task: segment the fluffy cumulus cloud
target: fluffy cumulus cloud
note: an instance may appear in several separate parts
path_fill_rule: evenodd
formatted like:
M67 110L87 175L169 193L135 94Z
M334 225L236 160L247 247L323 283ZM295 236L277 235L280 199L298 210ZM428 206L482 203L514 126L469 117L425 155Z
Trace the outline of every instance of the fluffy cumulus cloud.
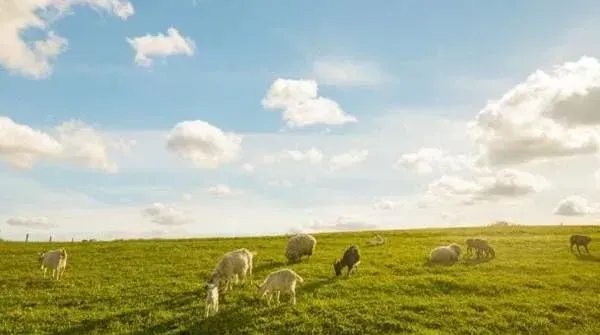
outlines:
M253 173L255 169L255 168L252 164L248 163L244 163L242 166L242 170L243 170L247 173Z
M207 189L207 193L216 197L223 197L232 195L234 193L232 189L228 186L223 184L218 184Z
M365 161L368 155L368 150L359 150L353 149L346 152L340 154L334 155L329 159L329 167L330 171L335 171L348 168L363 162Z
M49 76L52 71L52 62L58 55L67 49L68 43L66 39L55 33L52 29L52 23L69 13L75 5L87 6L99 11L104 11L114 15L124 20L135 13L131 2L124 0L64 0L60 1L50 0L2 0L0 4L0 39L2 43L0 50L0 64L10 72L33 78L43 78ZM37 29L45 35L42 39L34 41L24 40L23 33L30 29Z
M45 217L28 217L19 216L15 217L7 218L6 223L7 225L26 228L41 229L48 229L57 227L58 225L50 223L49 219Z
M134 50L135 52L135 61L139 66L146 67L152 66L153 62L153 58L170 56L175 55L180 55L193 56L196 48L195 43L191 38L183 36L180 33L176 28L171 27L167 29L167 34L160 33L156 35L146 34L148 35L132 38L127 38L127 41Z
M396 163L396 165L415 172L421 175L429 174L436 170L457 172L455 171L470 170L477 170L474 164L475 158L464 155L459 155L453 156L446 153L443 150L435 148L420 148L417 152L404 154L400 157Z
M123 152L128 151L131 144L126 142L122 139L117 138L113 139L78 120L64 122L57 126L54 132L43 132L32 128L26 125L19 124L6 117L0 117L0 159L18 168L31 168L39 158L67 161L90 168L98 169L108 172L114 172L118 171L117 163L112 160L111 155L114 151Z
M222 130L202 120L197 120L193 121L184 121L177 124L170 132L167 136L167 149L179 156L192 162L193 165L199 168L212 169L231 162L237 158L241 149L242 138L236 134L223 132Z
M600 124L600 114L596 112L600 106L600 63L596 58L583 57L575 62L568 62L556 67L549 73L539 70L530 75L527 79L510 90L498 100L490 101L477 115L469 125L472 134L478 146L481 162L493 166L516 164L553 158L594 154L600 150L600 137L597 131Z
M279 78L274 81L262 101L263 107L269 110L283 110L283 119L289 128L301 128L318 124L335 125L339 125L358 122L356 118L345 113L338 104L338 103L330 99L318 96L318 87L316 81L312 80L303 80L283 79Z
M402 207L407 202L400 200L395 200L385 199L381 198L383 199L377 199L373 204L373 209L387 211L396 209Z
M325 221L321 220L315 220L312 224L307 227L310 231L318 232L339 231L353 231L370 230L377 229L377 225L368 223L355 216L350 216L347 215L343 216L339 216L332 222Z
M344 60L333 58L319 59L313 63L313 71L317 78L326 85L345 86L364 86L377 85L386 81L386 77L379 65L373 62Z
M582 216L596 214L600 213L600 204L591 204L586 198L576 195L571 195L559 201L557 205L553 210L553 214L561 216Z
M427 194L428 196L442 200L448 199L455 200L462 204L472 204L479 201L496 201L504 199L509 199L521 197L537 193L546 189L550 186L550 182L543 177L517 170L511 169L502 169L491 175L479 176L471 180L466 180L455 176L445 175L434 181L429 184Z
M286 160L298 161L299 162L304 161L315 164L323 162L324 154L319 149L315 148L311 148L306 150L284 150L280 152L272 154L268 154L264 156L263 161L266 163L271 163L280 162Z
M192 222L193 220L183 212L176 209L170 206L160 203L155 203L150 206L142 210L142 215L150 219L151 222L161 225L169 226L173 226L186 224Z

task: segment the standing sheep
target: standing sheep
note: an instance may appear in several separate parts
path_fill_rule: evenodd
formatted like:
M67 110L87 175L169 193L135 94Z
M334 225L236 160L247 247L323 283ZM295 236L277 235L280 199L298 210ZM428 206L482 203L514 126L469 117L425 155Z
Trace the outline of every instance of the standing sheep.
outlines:
M437 263L447 263L454 262L458 261L461 253L461 249L459 245L455 243L453 243L447 246L441 246L436 248L431 251L430 256L430 261Z
M469 238L465 240L467 247L467 255L472 255L472 250L475 249L477 258L481 258L483 253L486 257L490 256L495 257L495 252L494 250L485 239L479 238Z
M258 253L254 252L250 252L248 249L242 248L227 252L217 264L211 275L209 283L216 284L220 281L225 282L225 292L232 288L232 281L235 277L235 283L238 284L238 278L241 277L243 285L247 274L250 278L250 283L253 284L252 276L253 258Z
M591 237L584 235L572 235L570 238L570 248L572 253L573 251L573 246L576 244L578 253L581 254L579 247L583 245L585 249L588 254L590 254L588 247L588 244L592 241Z
M379 235L380 234L375 234L373 238L368 241L367 244L371 246L383 245L385 242L384 238Z
M341 260L336 260L333 265L336 276L341 275L343 267L347 267L347 272L346 276L349 276L351 272L355 272L360 262L360 253L358 247L355 245L351 245L345 252Z
M260 285L258 285L258 298L260 299L268 294L268 300L267 302L270 307L273 294L276 296L276 303L279 304L280 292L289 293L291 297L290 301L294 306L296 302L295 290L297 282L302 283L304 280L296 273L292 270L287 268L274 271L270 273Z
M219 297L218 290L218 285L212 283L208 283L207 285L206 283L205 313L205 317L207 317L211 315L211 311L213 315L218 312L218 307L219 309L218 302Z
M46 272L48 268L52 269L52 278L59 280L61 276L64 272L67 264L67 255L66 251L63 247L62 249L58 249L49 251L45 253L40 253L38 257L38 261L43 272L43 277L46 278Z
M288 263L299 262L301 259L301 257L307 255L309 259L314 252L316 247L317 242L315 238L308 234L298 234L289 238L285 251L285 255L288 260Z

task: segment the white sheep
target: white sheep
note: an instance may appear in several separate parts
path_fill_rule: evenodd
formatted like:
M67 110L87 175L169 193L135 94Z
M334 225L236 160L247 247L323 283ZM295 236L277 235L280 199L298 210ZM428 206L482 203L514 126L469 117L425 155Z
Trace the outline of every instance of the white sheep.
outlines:
M461 249L459 245L455 243L445 246L441 246L436 248L431 251L430 256L430 261L433 262L447 263L454 262L458 261L461 253Z
M253 257L258 254L255 252L251 252L247 249L241 248L226 253L217 264L212 273L209 283L218 284L218 281L225 281L225 292L232 288L232 282L234 278L237 285L238 281L238 277L242 279L242 284L245 283L246 276L250 276L250 283L253 283L252 277L253 261Z
M297 235L290 237L286 246L285 255L289 262L299 262L301 259L301 257L307 255L309 259L314 252L316 247L317 242L315 238L308 234L297 234Z
M219 296L218 289L218 285L211 283L206 283L205 313L205 317L208 317L209 315L217 313L219 308L218 304Z
M268 294L268 304L270 307L273 294L275 294L277 304L280 304L280 292L289 293L291 297L290 301L294 306L296 302L295 290L297 282L302 283L304 280L296 273L292 270L287 268L274 271L270 273L262 283L263 284L258 285L258 298L260 299Z
M367 242L368 245L372 246L383 245L385 242L384 238L379 235L380 234L375 234L375 235L372 239Z
M67 263L67 255L66 251L63 247L62 249L58 249L39 254L38 258L44 279L46 276L46 272L48 268L52 269L52 278L59 280L61 275L64 273Z

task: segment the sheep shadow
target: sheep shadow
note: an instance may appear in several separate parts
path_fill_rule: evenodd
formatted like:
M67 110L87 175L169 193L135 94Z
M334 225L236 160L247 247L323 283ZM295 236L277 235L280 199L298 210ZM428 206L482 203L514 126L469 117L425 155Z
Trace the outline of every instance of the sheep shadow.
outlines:
M493 259L495 258L493 257L484 257L480 258L465 258L463 259L463 263L466 265L472 266L489 262Z
M253 272L269 271L286 265L286 263L281 261L275 261L273 258L269 260L261 263L254 266L253 267Z
M324 286L330 285L334 283L336 281L337 277L333 276L318 280L315 280L301 284L301 290L310 293L312 293L318 289Z
M575 258L581 261L598 262L600 262L600 257L589 254L575 254Z
M428 267L436 267L443 266L447 267L452 266L458 263L458 261L432 261L429 259L423 263L423 266Z

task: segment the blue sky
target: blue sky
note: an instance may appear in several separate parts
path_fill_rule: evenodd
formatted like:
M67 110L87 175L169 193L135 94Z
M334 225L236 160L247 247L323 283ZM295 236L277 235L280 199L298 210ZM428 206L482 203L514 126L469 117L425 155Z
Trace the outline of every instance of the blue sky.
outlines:
M0 187L10 190L2 196L0 234L15 239L27 231L69 239L73 236L181 236L280 233L295 229L336 229L336 224L348 221L363 227L397 228L483 224L496 219L552 223L558 220L594 221L595 147L564 149L569 138L544 151L506 159L489 137L474 139L464 126L479 114L503 113L506 124L515 125L509 114L548 118L541 106L505 101L498 107L491 104L539 70L553 77L553 67L580 61L582 56L598 57L600 4L593 1L526 1L429 3L418 1L301 1L165 1L87 0L58 15L46 0L35 0L21 13L10 9L18 0L9 0L0 24L0 38L9 42L0 55L0 114L13 122L0 130ZM290 127L283 118L285 107L268 109L263 102L274 88L277 79L288 80L286 89L296 89L314 80L319 96L296 112L296 121L310 124ZM175 45L160 45L155 38L172 27L189 43L190 53L167 51ZM64 39L63 49L53 54L35 54L33 43L53 35ZM145 66L135 61L136 50L128 41L148 35L153 41L145 47L152 64ZM205 121L210 128L190 123L177 139L177 149L169 148L167 138L182 121ZM557 172L555 160L575 159L578 173L569 179ZM556 215L559 202L572 195L579 195L576 214ZM492 189L492 178L506 178L524 178L513 186L521 190ZM221 152L217 166L203 167L192 157L209 157L211 148ZM72 119L83 122L70 134L55 127ZM447 198L469 196L469 202L485 200L481 206L458 205ZM517 133L504 129L500 142L509 147ZM47 25L40 30L22 13L33 13ZM581 136L583 129L562 125L565 136ZM573 80L593 89L597 83L583 80L590 77L580 73ZM39 132L54 138L59 149L45 146ZM19 125L39 133L28 142ZM479 154L491 159L487 165L474 167ZM241 137L240 148L233 144L223 132ZM115 139L129 144L125 153L115 149ZM541 79L540 83L554 93L558 84ZM586 73L594 73L596 64L582 61ZM33 163L18 166L26 153L35 158ZM490 135L492 126L480 120L478 125ZM275 162L265 162L265 156L283 153ZM42 68L45 60L48 72L37 76L29 75ZM312 148L322 154L321 159L305 155ZM387 200L393 209L373 209ZM537 121L526 129L539 129L546 121ZM534 214L528 212L532 202L540 206ZM596 132L596 124L589 123L584 130ZM298 96L288 99L286 105L298 103ZM318 114L340 110L339 116ZM131 4L132 12L117 11ZM221 184L220 193L208 190ZM542 187L541 178L553 186ZM339 121L351 116L356 122ZM580 197L591 202L582 206Z

